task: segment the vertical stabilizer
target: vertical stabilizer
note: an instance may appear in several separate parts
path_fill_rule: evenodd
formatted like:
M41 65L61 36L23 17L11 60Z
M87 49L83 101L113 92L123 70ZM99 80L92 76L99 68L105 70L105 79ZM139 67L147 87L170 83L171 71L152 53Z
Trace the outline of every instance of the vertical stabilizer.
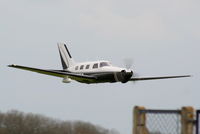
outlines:
M66 69L74 65L75 64L74 60L73 60L71 55L67 47L64 43L58 43L58 47L61 60L61 62L64 70L65 69Z

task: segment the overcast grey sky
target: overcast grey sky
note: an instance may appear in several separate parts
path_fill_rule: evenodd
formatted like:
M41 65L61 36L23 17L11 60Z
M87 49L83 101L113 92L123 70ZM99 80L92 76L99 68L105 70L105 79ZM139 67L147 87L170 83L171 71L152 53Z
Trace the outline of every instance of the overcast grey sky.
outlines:
M43 114L52 117L64 120L78 120L87 121L110 129L114 128L123 134L130 134L132 129L132 108L136 105L142 105L148 108L166 108L175 109L188 105L200 108L199 70L200 66L199 58L200 42L200 0L138 0L101 0L101 1L89 0L0 0L0 75L1 86L0 89L0 110L5 111L15 109L25 112L30 112ZM114 65L123 66L123 59L128 58L134 59L133 69L142 76L180 75L185 74L193 74L192 78L150 81L123 84L119 83L113 84L98 84L90 85L73 82L70 84L63 84L61 79L34 73L9 68L5 66L13 63L23 65L42 68L61 69L61 65L56 43L66 41L73 57L77 61L84 61L101 59L110 60Z

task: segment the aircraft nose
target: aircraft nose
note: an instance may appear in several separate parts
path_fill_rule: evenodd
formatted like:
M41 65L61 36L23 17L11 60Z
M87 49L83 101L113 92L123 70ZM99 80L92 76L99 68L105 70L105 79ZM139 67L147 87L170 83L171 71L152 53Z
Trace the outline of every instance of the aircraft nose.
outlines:
M129 80L132 76L133 75L133 71L131 70L122 70L121 73L121 81L122 83L126 83L128 80L129 82Z
M133 75L133 71L132 70L128 72L126 73L131 77Z
M133 75L133 71L129 69L130 70L126 70L126 72L127 74L132 76Z
M131 69L131 75L133 75L133 71Z

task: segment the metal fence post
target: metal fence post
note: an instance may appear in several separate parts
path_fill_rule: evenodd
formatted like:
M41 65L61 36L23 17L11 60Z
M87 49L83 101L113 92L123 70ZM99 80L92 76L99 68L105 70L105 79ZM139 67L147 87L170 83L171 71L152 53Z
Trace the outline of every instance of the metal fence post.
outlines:
M181 114L181 128L182 126L181 130L181 134L193 134L193 129L194 115L194 111L193 107L182 107Z
M133 118L134 116L133 122L134 126L133 127L133 134L149 134L147 129L146 126L146 116L144 112L141 112L143 109L143 111L146 109L143 107L135 106L134 108L133 115L134 113Z
M198 123L200 122L199 119L200 114L200 110L197 110L196 113L196 134L200 134L199 131L200 124Z

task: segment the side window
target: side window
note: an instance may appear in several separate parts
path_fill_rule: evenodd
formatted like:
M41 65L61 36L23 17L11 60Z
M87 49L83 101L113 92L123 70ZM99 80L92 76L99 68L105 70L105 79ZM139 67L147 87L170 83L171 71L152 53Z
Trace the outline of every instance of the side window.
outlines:
M81 71L84 67L84 65L81 65L80 68Z
M93 65L93 69L98 68L98 63L96 63Z
M89 69L90 65L88 65L87 64L86 69Z
M76 65L75 70L78 70L78 66L77 67Z

